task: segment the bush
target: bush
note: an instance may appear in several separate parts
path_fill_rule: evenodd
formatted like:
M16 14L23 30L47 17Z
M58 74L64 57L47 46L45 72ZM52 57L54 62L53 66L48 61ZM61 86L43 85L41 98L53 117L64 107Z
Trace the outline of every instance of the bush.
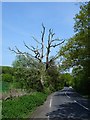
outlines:
M13 67L6 66L2 66L2 73L5 74L9 74L13 75L15 70L14 69Z
M10 83L8 82L3 82L2 80L2 92L8 92L10 87Z
M29 90L27 91L32 91L33 90L41 92L42 91L42 87L40 81L40 73L38 73L37 69L31 68L16 68L16 70L14 78L14 82L15 82L19 83L20 88L25 89Z
M13 76L10 74L5 73L7 74L2 74L2 81L8 82L12 82L13 80Z

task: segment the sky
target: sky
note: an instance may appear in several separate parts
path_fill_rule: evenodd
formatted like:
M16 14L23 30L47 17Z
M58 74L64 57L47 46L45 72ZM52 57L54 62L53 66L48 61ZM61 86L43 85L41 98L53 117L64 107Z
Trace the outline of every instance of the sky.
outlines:
M58 2L86 2L90 0L2 0L0 1L7 2L55 2L53 1Z
M74 28L73 30L74 22L75 22L73 18L76 16L74 15L78 13L80 9L79 10L80 3L70 2L30 2L3 2L2 5L2 65L5 66L11 66L13 61L15 60L15 58L16 54L11 52L8 48L10 48L9 47L14 49L16 45L21 51L24 51L31 52L24 46L23 41L29 45L36 46L37 46L37 43L32 39L32 35L33 36L39 40L40 40L41 36L42 24L43 23L46 28L45 40L45 44L47 44L47 39L48 31L51 27L55 33L55 37L58 38L63 39L67 39L73 36L74 34ZM58 48L54 49L52 49L51 56L55 54L57 50L58 52Z

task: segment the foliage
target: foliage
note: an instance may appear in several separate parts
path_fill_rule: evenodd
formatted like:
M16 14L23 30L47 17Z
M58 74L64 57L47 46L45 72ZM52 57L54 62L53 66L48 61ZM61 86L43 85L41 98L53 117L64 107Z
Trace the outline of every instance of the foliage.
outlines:
M20 68L18 69L17 70L16 77L16 81L18 81L19 82L21 86L19 87L29 90L34 90L41 91L40 84L40 79L38 71L33 69L27 69L23 68L25 69Z
M88 94L87 89L89 85L90 77L90 51L89 53L90 49L90 40L88 34L89 32L90 34L90 30L88 24L89 26L90 17L88 17L88 15L90 16L88 10L90 7L90 3L88 3L90 2L86 3L80 6L80 10L78 14L77 13L75 17L74 20L75 18L74 31L77 33L71 38L70 38L64 47L62 47L59 54L61 55L63 59L62 60L62 66L63 70L64 70L68 69L73 68L73 75L74 77L76 72L77 74L76 78L75 76L73 81L74 87L78 89L78 91L82 91L82 93L84 93Z
M19 87L23 89L25 89L29 91L49 91L47 92L54 91L61 89L63 85L62 83L62 79L61 82L59 78L60 74L58 68L56 65L56 64L53 60L49 65L48 71L47 69L45 72L45 65L37 62L37 61L34 60L36 59L30 58L28 60L25 58L24 60L24 56L18 55L20 56L17 56L15 61L13 63L15 70L15 81L13 81L19 83ZM43 89L40 81L41 81L42 78L44 82L43 84L44 86L44 90Z
M27 118L28 114L29 116L31 112L35 110L36 107L42 104L44 104L42 103L46 100L47 94L42 93L38 92L35 93L34 93L31 95L23 96L18 98L14 98L13 100L10 99L6 101L2 101L2 116L3 120L5 118Z
M2 91L2 82L0 80L0 94Z
M2 74L9 74L13 75L14 73L14 68L9 66L2 66Z
M60 79L61 74L60 73L58 67L55 62L56 61L52 61L52 62L49 67L46 73L46 78L47 78L46 82L46 86L52 91L56 91L62 89L63 86L62 79Z
M14 60L12 64L13 68L23 68L27 67L27 68L31 67L38 68L39 66L39 64L37 60L27 55L27 57L26 57L23 55L16 55L16 59Z
M11 86L12 83L13 85L14 75L14 71L15 71L13 67L6 66L2 66L2 75L1 73L2 81L2 91L4 92L8 91Z
M8 82L2 81L2 92L8 92L10 88L10 85L12 85Z
M43 24L42 25L43 31L42 29L41 36L41 42L40 42L36 39L33 36L33 38L37 43L41 45L41 47L39 50L37 45L37 47L25 45L27 44L24 42L25 47L27 48L34 53L35 56L32 55L28 53L20 51L16 46L16 50L10 49L12 51L17 54L18 54L16 59L13 63L14 70L15 72L15 76L14 81L18 83L19 83L20 88L23 88L28 90L29 91L35 90L36 91L42 91L47 88L47 90L55 91L61 89L64 85L64 84L73 86L79 91L86 92L87 95L87 90L85 91L84 84L86 88L89 86L90 77L89 72L90 74L90 51L89 53L90 47L90 41L88 35L89 32L90 34L90 27L89 23L90 17L88 10L90 7L90 2L87 3L83 4L80 6L80 10L78 14L77 13L74 19L75 21L74 27L75 35L67 41L67 42L60 50L59 55L61 59L60 63L60 67L59 70L55 62L55 59L57 59L57 55L53 57L50 60L49 57L51 48L55 48L56 46L60 45L65 41L60 42L60 39L55 39L53 38L55 34L52 29L49 30L47 43L48 43L46 47L43 46L45 46L44 42L45 28ZM73 71L72 75L66 73L64 72L68 70L72 67ZM44 56L44 47L46 49L46 53ZM54 44L55 41L59 42L61 43ZM44 57L46 57L45 62L44 61ZM82 86L82 90L81 91L81 86ZM76 74L77 72L77 76Z
M40 67L41 69L41 64L36 61L35 59L28 57L28 59L21 55L17 56L15 61L13 62L13 66L15 70L14 74L15 76L14 82L17 82L19 85L19 87L25 89L29 91L35 90L36 91L41 91L42 89L42 87L40 81L41 74L41 70Z
M13 76L11 74L5 73L7 74L2 74L2 81L8 82L12 82L13 80Z
M2 66L0 66L0 76L2 73Z
M79 13L80 14L76 14L75 18L74 18L76 22L75 21L74 29L76 33L73 37L69 39L65 46L61 48L63 49L60 50L60 55L64 57L63 60L63 65L67 66L65 67L67 68L74 67L72 66L77 66L79 65L84 66L84 63L85 65L87 61L89 56L87 55L89 55L89 51L88 47L90 47L88 43L89 41L88 34L89 30L87 26L88 24L88 15L87 17L88 13L88 4L86 5L84 5L80 7L81 9Z
M61 75L61 79L63 79L63 81L64 83L63 82L64 86L73 86L73 76L69 73L64 73Z
M83 94L85 94L89 95L89 91L88 90L89 86L89 82L86 75L86 71L80 68L81 67L77 67L73 69L72 74L74 78L73 81L73 87L79 92Z
M13 84L14 76L14 71L15 71L13 67L5 66L0 66L2 69L2 71L0 75L0 83L2 86L1 85L2 89L1 87L1 92L8 92L12 85L10 84Z

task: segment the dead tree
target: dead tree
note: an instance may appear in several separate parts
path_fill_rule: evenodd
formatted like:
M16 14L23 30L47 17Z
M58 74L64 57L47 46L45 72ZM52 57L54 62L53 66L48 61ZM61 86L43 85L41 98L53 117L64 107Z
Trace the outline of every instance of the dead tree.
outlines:
M51 59L49 61L49 57L51 50L51 48L54 48L62 44L62 42L63 44L65 40L61 40L58 38L54 39L54 36L55 34L52 29L49 29L48 38L47 42L47 46L46 47L44 43L45 33L45 27L42 23L41 39L41 42L39 41L34 37L32 37L33 39L34 40L42 47L40 48L32 46L28 46L24 41L24 44L26 48L34 53L34 56L32 56L32 54L20 51L15 45L16 50L15 48L15 50L10 48L8 49L10 50L17 54L22 55L24 55L26 58L27 55L31 55L29 56L36 58L39 62L39 63L43 64L43 58L47 57L46 58L46 61L44 62L46 66L46 72L48 70L49 66L50 63L57 58L57 55L56 55ZM42 74L41 77L41 83L43 84ZM46 49L46 53L44 53L44 49Z
M63 41L59 39L60 38L54 39L55 32L54 34L52 29L49 29L48 42L48 44L46 48L47 48L46 59L46 71L48 69L49 65L51 62L52 61L56 59L57 57L57 55L56 55L51 59L49 61L49 55L51 51L50 51L52 47L54 48L62 44L62 42L63 44L65 40L63 40ZM58 41L57 45L55 42L57 42Z

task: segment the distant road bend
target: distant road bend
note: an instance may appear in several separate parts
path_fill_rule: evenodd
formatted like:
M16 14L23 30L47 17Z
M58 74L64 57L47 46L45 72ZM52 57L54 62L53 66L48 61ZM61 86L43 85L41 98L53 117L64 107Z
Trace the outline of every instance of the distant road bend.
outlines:
M63 89L54 93L50 95L44 104L40 107L32 114L31 118L34 118L31 120L37 120L36 118L38 118L38 120L86 120L90 120L90 101L82 97L82 96L75 92L73 88L71 87L64 87Z

